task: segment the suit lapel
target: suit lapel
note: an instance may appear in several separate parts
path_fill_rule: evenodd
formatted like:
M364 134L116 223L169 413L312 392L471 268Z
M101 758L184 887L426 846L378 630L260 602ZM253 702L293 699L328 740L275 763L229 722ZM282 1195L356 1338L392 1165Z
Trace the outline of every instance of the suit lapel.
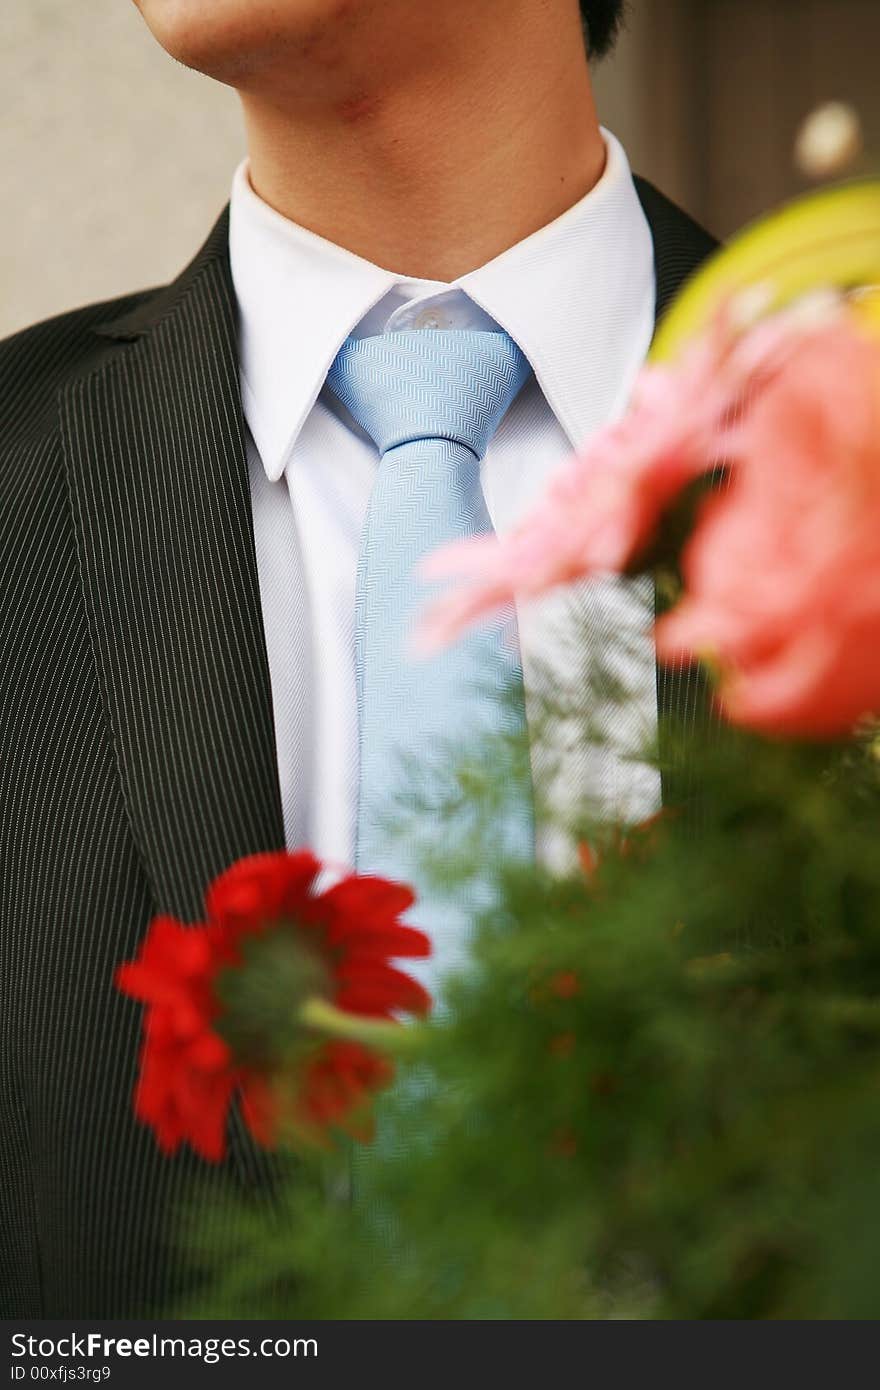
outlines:
M690 217L645 179L636 176L634 180L637 192L651 232L654 248L656 283L656 319L658 324L687 280L718 247L719 243Z
M284 847L284 832L277 774L269 674L264 640L239 389L232 287L226 257L227 225L225 212L200 253L176 282L100 332L115 343L100 367L68 387L61 400L63 434L86 606L133 831L154 890L156 909L191 921L200 918L208 881L240 855Z

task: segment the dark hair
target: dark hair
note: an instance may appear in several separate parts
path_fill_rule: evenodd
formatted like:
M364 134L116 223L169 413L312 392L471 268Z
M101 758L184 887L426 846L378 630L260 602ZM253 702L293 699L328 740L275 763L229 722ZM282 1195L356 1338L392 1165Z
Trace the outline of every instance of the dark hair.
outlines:
M579 0L590 57L598 58L603 56L612 48L623 19L626 6L624 0Z

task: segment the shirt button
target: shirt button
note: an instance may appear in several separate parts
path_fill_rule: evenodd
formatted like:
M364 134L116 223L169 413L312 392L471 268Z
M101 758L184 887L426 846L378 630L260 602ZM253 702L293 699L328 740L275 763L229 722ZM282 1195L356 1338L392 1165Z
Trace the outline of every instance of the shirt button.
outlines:
M445 327L446 321L444 317L435 309L428 308L421 311L414 319L414 326L418 329L440 329Z

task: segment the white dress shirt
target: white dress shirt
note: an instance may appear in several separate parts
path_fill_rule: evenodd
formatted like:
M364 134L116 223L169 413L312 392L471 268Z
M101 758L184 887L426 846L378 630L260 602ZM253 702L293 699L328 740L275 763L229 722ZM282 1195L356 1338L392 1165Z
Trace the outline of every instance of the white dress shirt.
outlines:
M653 245L624 151L606 130L607 164L599 184L561 216L489 262L450 284L413 279L375 265L282 217L253 192L245 160L234 173L230 211L230 258L239 315L241 387L248 442L256 551L272 690L278 763L287 846L309 844L322 859L341 868L353 861L357 771L357 718L354 664L355 582L359 542L378 461L376 447L337 406L324 384L328 369L346 337L424 327L503 329L517 342L534 371L491 441L480 472L488 510L499 535L516 522L570 452L623 412L653 335L655 300ZM576 755L577 774L567 795L589 793L606 813L636 818L657 808L658 776L626 755L652 732L656 719L654 660L649 634L650 590L610 580L583 586L577 603L569 592L552 596L518 614L526 692L533 698L546 685L573 688L578 668L566 639L584 643L585 615L593 644L612 650L623 636L633 647L624 660L633 695L625 717L618 708L611 719L616 748ZM563 806L565 778L557 778L556 805Z

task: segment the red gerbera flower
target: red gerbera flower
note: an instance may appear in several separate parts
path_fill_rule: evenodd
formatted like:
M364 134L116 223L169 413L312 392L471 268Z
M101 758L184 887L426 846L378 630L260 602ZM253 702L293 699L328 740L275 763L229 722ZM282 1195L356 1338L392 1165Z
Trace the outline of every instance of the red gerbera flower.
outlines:
M240 1091L246 1125L259 1143L272 1147L283 1124L305 1139L326 1143L328 1130L337 1126L362 1139L369 1136L369 1100L394 1075L392 1061L356 1036L334 1037L324 1027L343 1016L396 1023L400 1013L425 1014L431 998L418 983L390 963L395 957L425 957L431 953L427 935L399 921L415 900L409 888L378 878L350 876L323 892L315 891L321 863L307 851L256 854L238 861L212 882L206 894L206 922L188 926L164 915L153 919L136 960L117 967L118 989L147 1005L135 1103L136 1116L152 1127L163 1150L171 1154L185 1141L206 1159L218 1161L224 1156L227 1115L234 1093Z

